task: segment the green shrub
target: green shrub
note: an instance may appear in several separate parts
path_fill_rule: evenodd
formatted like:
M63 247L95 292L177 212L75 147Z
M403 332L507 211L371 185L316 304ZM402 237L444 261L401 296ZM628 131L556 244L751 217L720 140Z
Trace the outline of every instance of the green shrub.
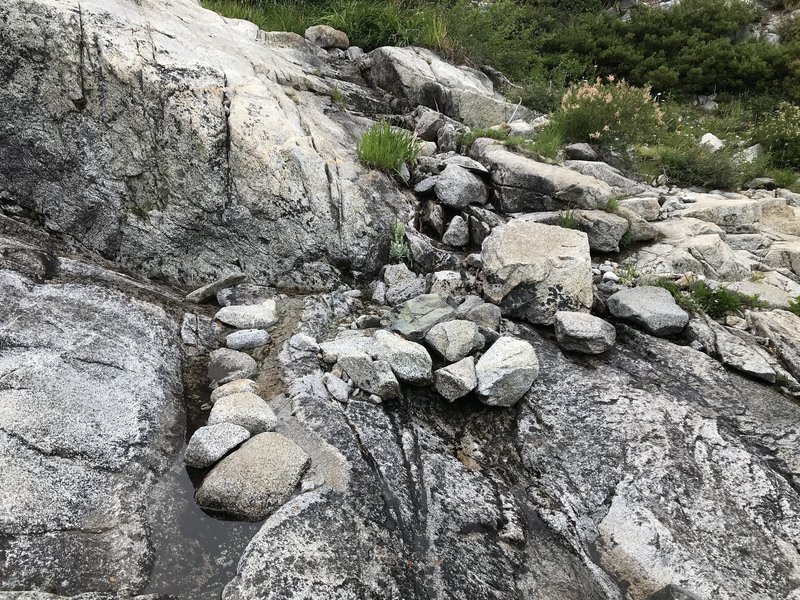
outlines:
M638 154L643 163L642 170L651 175L665 174L672 184L719 189L732 189L738 181L737 174L730 151L724 150L713 153L704 147L699 146L698 141L690 136L676 134L663 137L657 145L638 147Z
M755 139L767 149L774 163L778 166L800 168L800 105L782 103L776 112L764 121L756 130Z
M599 78L593 83L586 82L572 87L565 93L559 110L553 115L551 126L561 128L566 142L593 142L613 146L622 147L635 143L655 141L663 124L663 113L652 97L649 87L637 88L629 85L624 81L614 81L612 76L605 83Z
M286 31L303 34L306 28L314 24L314 18L308 7L303 2L297 3L261 2L257 0L203 0L204 7L219 13L228 18L244 19L252 22L264 31Z
M362 135L357 144L356 151L359 158L365 165L382 170L388 173L399 173L401 168L404 164L411 168L416 162L420 145L418 139L409 132L392 127L388 122L382 122L374 125Z

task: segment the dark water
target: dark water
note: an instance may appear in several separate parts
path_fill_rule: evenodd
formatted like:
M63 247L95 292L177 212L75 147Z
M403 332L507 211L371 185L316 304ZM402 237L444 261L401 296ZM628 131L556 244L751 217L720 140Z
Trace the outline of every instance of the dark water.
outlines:
M176 596L184 600L214 600L219 599L224 586L234 577L239 557L262 524L220 520L208 515L198 508L193 499L194 487L183 463L182 454L168 473L164 475L154 490L149 509L150 525L155 554L151 580L146 592Z

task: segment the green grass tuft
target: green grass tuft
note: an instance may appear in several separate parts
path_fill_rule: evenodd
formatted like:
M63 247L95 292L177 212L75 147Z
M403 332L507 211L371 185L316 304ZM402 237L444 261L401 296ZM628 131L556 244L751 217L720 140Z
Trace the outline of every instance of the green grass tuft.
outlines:
M409 132L392 127L388 122L382 122L374 125L362 135L357 144L356 151L359 158L365 165L393 174L399 173L401 168L404 164L410 168L416 163L420 147L418 139Z

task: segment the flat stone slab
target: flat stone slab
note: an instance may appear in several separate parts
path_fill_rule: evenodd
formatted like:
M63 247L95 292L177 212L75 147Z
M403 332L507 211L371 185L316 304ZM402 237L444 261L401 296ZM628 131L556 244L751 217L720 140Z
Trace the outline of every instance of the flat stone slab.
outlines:
M215 297L218 292L241 282L246 278L246 275L241 273L229 274L213 282L199 288L186 295L185 300L198 303L202 302L212 297Z
M641 286L636 288L624 289L614 294L608 299L607 306L612 315L638 325L650 333L657 336L665 336L678 333L688 324L689 318L688 314L681 308L676 303L670 292L663 288L654 286Z
M248 305L234 305L221 308L215 315L215 319L233 327L240 329L265 329L270 327L277 323L276 306L275 300L269 299L260 304Z

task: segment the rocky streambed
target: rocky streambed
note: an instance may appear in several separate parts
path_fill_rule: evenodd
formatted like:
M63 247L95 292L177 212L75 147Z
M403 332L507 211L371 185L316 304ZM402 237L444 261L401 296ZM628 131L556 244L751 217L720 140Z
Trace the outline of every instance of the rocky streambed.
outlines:
M10 0L0 7L0 74L0 267L0 598L38 600L57 598L390 599L797 599L800 588L799 317L788 310L800 291L800 198L786 190L754 190L737 194L645 183L602 161L591 147L570 147L559 164L488 138L459 143L470 127L489 124L532 138L546 119L505 100L497 72L452 65L426 49L382 48L366 54L323 26L303 37L217 16L191 1ZM419 162L397 179L365 168L354 155L357 136L380 118L413 132L422 142ZM699 281L761 299L717 318L675 302ZM390 243L403 245L405 262L389 261Z

